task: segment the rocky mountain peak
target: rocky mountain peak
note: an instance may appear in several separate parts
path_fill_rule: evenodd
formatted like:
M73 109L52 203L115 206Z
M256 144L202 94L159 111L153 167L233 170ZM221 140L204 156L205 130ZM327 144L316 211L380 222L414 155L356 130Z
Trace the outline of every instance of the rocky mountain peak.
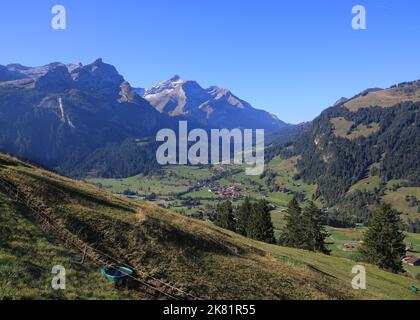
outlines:
M19 71L10 70L8 67L0 65L0 81L12 81L26 78L26 76L18 72Z
M151 103L157 111L172 116L186 116L199 123L215 127L228 128L234 127L249 128L259 128L276 129L286 125L276 117L264 111L255 109L247 102L237 97L229 90L215 86L205 89L198 83L192 80L185 80L176 74L174 77L147 90L142 89L137 91L143 93L143 97Z
M137 103L141 101L139 100L143 100L139 94L137 92L138 89L133 89L129 83L130 82L125 81L121 83L120 88L121 89L119 93L120 97L118 100L120 102Z
M180 76L179 75L175 75L168 81L175 82L182 80Z
M348 98L344 97L342 97L336 101L333 106L338 106L343 104L348 101Z
M124 79L118 72L115 67L109 64L104 63L101 59L97 59L94 63L74 69L71 73L72 77L76 84L76 87L84 90L93 91L100 95L118 95L120 91L120 86Z
M61 91L73 87L73 82L70 74L67 68L64 64L56 64L48 70L46 74L38 78L35 82L35 88L39 90L46 90L54 92Z

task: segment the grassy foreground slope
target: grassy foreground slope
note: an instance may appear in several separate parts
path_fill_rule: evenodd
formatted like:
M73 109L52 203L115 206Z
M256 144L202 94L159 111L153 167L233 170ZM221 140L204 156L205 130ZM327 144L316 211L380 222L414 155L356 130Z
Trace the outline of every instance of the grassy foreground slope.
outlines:
M0 179L19 189L19 198L24 199L26 204L15 208L7 188L0 183L4 207L1 212L1 235L7 229L11 235L1 239L0 258L7 273L15 269L14 264L20 265L25 280L2 276L2 285L6 277L10 287L17 287L20 291L19 282L30 287L33 298L46 297L37 290L50 285L50 260L58 261L69 268L66 252L78 251L75 247L58 239L71 238L74 243L87 244L142 271L142 277L153 276L200 298L231 299L413 299L420 298L407 289L414 282L403 276L390 274L373 267L367 266L372 281L366 292L353 291L350 284L353 261L268 245L246 239L203 222L194 221L145 202L132 202L86 184L61 177L0 154ZM68 281L78 286L71 295L59 298L111 298L118 297L141 298L142 288L137 286L136 290L120 289L116 292L98 276L92 261L88 260L86 266L92 265L92 272L84 274L82 268L76 272L70 272ZM46 215L55 228L51 228L48 224L32 218L28 207L36 207ZM38 275L32 274L27 266L32 262L31 256L36 252L38 257L37 263L44 266ZM28 238L25 242L26 250L18 251L15 238L18 232L23 232ZM38 237L41 241L32 241L31 237ZM19 297L19 293L11 293L11 297ZM16 210L13 218L9 210Z
M9 299L89 299L93 298L102 299L143 298L142 294L119 291L106 281L94 270L77 263L81 260L80 252L66 249L47 235L27 216L13 207L12 200L0 193L0 300ZM52 273L52 267L57 265L66 266L67 281L65 290L56 291L51 288Z

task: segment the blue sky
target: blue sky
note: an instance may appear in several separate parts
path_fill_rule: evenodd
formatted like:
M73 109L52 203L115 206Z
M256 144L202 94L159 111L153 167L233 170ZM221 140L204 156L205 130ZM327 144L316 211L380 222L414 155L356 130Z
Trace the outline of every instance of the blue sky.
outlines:
M204 86L217 85L231 89L235 94L251 103L256 107L266 109L292 124L310 120L342 96L350 97L369 87L386 87L396 83L420 78L420 0L293 0L118 0L2 0L0 6L0 33L2 41L0 64L16 62L31 66L42 65L55 61L89 63L99 57L116 66L122 75L134 86L149 87L178 74L187 79L194 79ZM51 8L57 4L63 4L67 10L67 30L51 30ZM367 10L367 30L354 31L351 26L352 6L363 4Z

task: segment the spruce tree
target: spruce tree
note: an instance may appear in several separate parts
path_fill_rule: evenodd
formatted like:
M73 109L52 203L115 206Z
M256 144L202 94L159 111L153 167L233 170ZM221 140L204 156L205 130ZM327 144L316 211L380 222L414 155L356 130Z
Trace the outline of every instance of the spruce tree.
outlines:
M398 272L403 271L402 259L406 254L406 247L404 243L405 236L400 229L400 223L399 214L388 205L384 204L378 209L376 211L364 238L364 242L361 248L360 252L366 262L376 265L380 268L394 272Z
M321 212L312 201L311 201L307 207L303 210L302 217L302 238L303 242L302 244L302 248L310 251L319 252L326 254L330 254L330 250L326 247L325 240L329 235L326 231L324 226Z
M236 228L236 232L244 236L248 236L248 232L250 221L250 217L252 209L252 205L249 198L247 197L244 201L242 205L239 206L238 210Z
M295 196L290 202L287 209L285 216L285 222L286 224L282 231L282 233L279 240L279 244L284 246L297 248L301 248L303 245L303 240L302 217L302 210Z
M236 226L233 211L233 207L231 201L227 201L217 206L217 210L215 224L216 225L222 228L227 229L235 232Z
M249 224L248 232L247 233L250 238L268 243L275 243L274 232L274 228L272 222L270 210L268 204L265 200L261 200L254 204L253 204L250 217Z

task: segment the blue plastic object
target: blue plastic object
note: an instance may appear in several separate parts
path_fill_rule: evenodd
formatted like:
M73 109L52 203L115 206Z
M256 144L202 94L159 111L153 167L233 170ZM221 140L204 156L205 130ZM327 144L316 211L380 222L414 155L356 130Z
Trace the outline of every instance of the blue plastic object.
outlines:
M133 274L133 270L127 267L123 266L112 266L114 267L105 268L101 269L101 274L106 277L109 281L118 281L123 279Z

